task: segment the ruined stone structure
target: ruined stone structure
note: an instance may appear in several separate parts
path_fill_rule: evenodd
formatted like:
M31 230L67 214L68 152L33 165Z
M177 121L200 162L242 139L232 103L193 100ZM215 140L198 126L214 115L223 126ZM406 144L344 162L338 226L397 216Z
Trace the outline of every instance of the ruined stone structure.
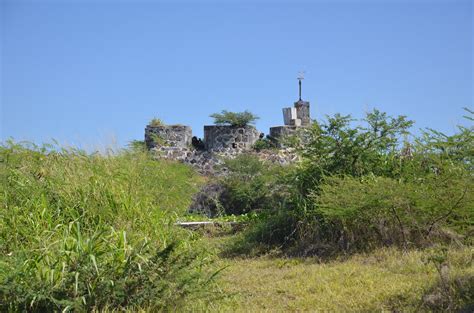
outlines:
M271 127L269 134L271 138L278 140L287 136L296 134L298 129L302 127L307 127L311 125L310 110L310 103L307 101L300 100L294 103L294 107L282 108L283 112L284 126L279 126Z
M282 109L283 113L284 123L287 126L309 126L311 123L309 108L309 102L300 100L294 103L294 107L284 108Z
M243 127L239 127L227 125L208 125L204 127L204 141L205 151L224 152L228 150L233 150L241 152L251 150L255 142L259 139L260 133L254 126L248 125ZM181 150L176 148L191 148L192 142L192 130L190 126L178 125L155 126L147 125L145 129L145 139L146 147L150 150L159 147L166 147L169 151L177 150Z
M299 126L307 127L305 126L310 126L311 122L310 113L310 103L307 101L298 100L300 101L295 102L294 105L297 115L297 119L301 120L301 125Z
M300 82L300 98L291 108L283 108L283 115L284 125L269 128L269 137L276 142L280 150L268 152L253 152L253 146L257 140L264 136L253 126L249 125L242 127L227 125L210 125L204 126L204 140L193 137L191 127L182 125L153 126L149 125L145 127L145 142L148 149L154 151L156 158L174 159L191 165L204 174L215 174L216 165L222 165L222 158L232 158L243 152L254 153L264 160L281 164L288 164L297 161L296 154L290 149L285 148L281 141L286 136L297 134L298 130L311 125L310 110L310 103L301 99L301 77ZM192 145L199 141L201 146Z
M290 136L296 134L296 130L300 128L298 126L284 125L286 126L281 126L271 127L270 130L269 134L271 138L276 139L277 139L277 142L281 139L287 136Z

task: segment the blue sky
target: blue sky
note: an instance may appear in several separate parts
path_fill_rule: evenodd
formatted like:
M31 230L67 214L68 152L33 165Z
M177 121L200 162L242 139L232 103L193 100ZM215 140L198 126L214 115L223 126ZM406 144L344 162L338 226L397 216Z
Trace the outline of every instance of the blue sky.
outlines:
M260 116L257 126L262 132L268 133L268 127L283 124L281 109L297 100L297 72L306 70L306 78L303 84L303 98L311 102L311 111L314 118L321 119L324 115L339 112L361 117L365 111L374 107L393 115L404 114L416 121L416 129L428 127L451 133L462 120L463 107L473 107L473 1L256 1L203 1L199 2L145 1L22 1L0 0L1 42L0 86L1 126L0 139L12 138L42 143L55 138L61 142L85 147L98 146L116 141L120 146L133 139L142 139L145 124L156 115L166 122L192 125L194 135L202 136L202 125L211 123L210 114L225 109L235 111L249 110Z

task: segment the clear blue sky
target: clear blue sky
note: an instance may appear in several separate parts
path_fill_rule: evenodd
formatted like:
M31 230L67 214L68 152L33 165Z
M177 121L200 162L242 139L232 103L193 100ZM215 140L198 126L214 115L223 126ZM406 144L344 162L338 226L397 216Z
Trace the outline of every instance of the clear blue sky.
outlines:
M145 125L155 115L170 123L191 124L194 134L202 137L202 125L211 123L210 114L223 109L238 111L248 109L260 116L257 127L268 134L268 127L282 124L281 108L292 104L297 98L297 71L306 70L306 78L303 84L303 98L310 101L312 116L319 119L325 115L339 112L360 117L365 110L375 107L394 115L404 114L417 121L416 128L431 127L450 133L462 119L463 107L473 108L473 1L279 1L240 2L236 1L168 2L151 1L38 1L0 0L1 40L1 99L1 139L12 138L40 143L54 138L67 144L80 144L84 147L109 143L115 137L120 146L133 139L142 139Z

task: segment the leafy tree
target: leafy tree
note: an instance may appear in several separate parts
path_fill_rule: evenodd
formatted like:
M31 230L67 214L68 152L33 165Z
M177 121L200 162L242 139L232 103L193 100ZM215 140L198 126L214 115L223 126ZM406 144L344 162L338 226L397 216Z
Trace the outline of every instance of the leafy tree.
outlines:
M393 177L398 158L398 149L401 143L401 138L408 133L408 129L414 124L404 116L392 117L378 110L367 113L363 121L365 125L354 126L353 124L356 120L349 115L344 116L339 114L327 118L327 122L316 123L308 130L307 143L299 150L306 161L299 173L303 191L318 185L320 180L326 175L335 175L342 174L358 176L372 174Z
M209 116L213 118L216 125L229 125L238 127L242 127L246 126L250 124L254 124L259 117L255 115L248 111L240 112L231 112L224 110L220 113L215 113Z
M423 132L423 135L417 139L415 149L418 149L418 154L422 155L426 159L431 159L433 162L433 156L439 160L443 160L451 162L457 162L463 164L471 170L474 170L474 126L464 126L458 125L458 132L450 136L430 128ZM470 122L474 121L474 111L464 108L467 114L463 117Z

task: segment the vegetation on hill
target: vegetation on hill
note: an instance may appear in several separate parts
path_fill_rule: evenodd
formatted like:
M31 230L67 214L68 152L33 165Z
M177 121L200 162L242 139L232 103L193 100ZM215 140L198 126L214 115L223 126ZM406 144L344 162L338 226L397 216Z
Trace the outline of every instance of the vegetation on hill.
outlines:
M231 175L223 180L235 200L240 198L241 206L262 212L262 217L250 228L244 241L236 245L237 250L251 247L253 243L259 246L280 247L293 254L328 256L359 251L367 251L377 247L394 245L405 248L424 247L437 242L470 242L474 229L474 195L469 191L474 189L474 180L472 175L473 153L473 128L460 127L458 132L450 137L429 129L411 144L402 141L412 123L403 116L392 118L378 110L368 113L362 124L356 125L350 116L336 115L321 123L315 123L306 133L307 144L298 147L303 163L268 176L268 166L258 165L259 159L239 158L234 161L243 164L230 166Z
M320 123L315 123L305 133L305 144L292 140L303 161L298 165L284 167L268 164L251 155L243 155L225 162L230 174L220 180L224 190L223 212L245 215L248 226L244 231L229 238L221 248L229 268L219 283L227 294L236 295L210 305L212 309L218 311L232 310L245 311L249 306L256 310L280 309L289 310L369 311L385 310L410 312L472 310L474 306L474 278L472 254L474 227L474 186L473 168L474 144L473 127L460 127L454 135L449 136L430 129L408 143L406 139L412 122L403 116L392 117L374 109L361 121L337 114Z
M176 220L204 218L187 214L186 210L197 187L207 179L199 177L191 168L174 162L153 160L140 140L132 142L127 150L107 155L89 154L79 150L8 142L0 148L0 311L97 311L108 310L183 311L313 310L344 311L473 311L474 279L472 252L474 228L473 126L461 127L451 136L430 129L408 142L409 130L413 123L403 116L395 118L374 109L361 121L337 114L306 129L303 145L296 137L290 140L303 162L289 166L272 165L246 153L224 163L229 174L212 182L224 190L219 197L220 221L243 221L244 227L228 229L222 225L192 233L174 226ZM241 126L255 120L239 121L239 117L223 110L218 123ZM469 109L467 119L473 121Z
M193 236L172 226L177 214L183 214L200 179L192 170L180 164L154 161L145 153L125 151L112 155L88 154L80 150L17 144L9 142L0 148L0 311L78 311L101 310L107 308L122 309L147 308L151 310L177 309L189 295L197 297L207 290L210 275L206 270L209 259L208 254L195 246Z
M259 117L248 111L240 112L231 112L224 110L220 113L215 113L209 116L213 118L216 125L229 125L237 127L244 127L251 124L254 124Z

